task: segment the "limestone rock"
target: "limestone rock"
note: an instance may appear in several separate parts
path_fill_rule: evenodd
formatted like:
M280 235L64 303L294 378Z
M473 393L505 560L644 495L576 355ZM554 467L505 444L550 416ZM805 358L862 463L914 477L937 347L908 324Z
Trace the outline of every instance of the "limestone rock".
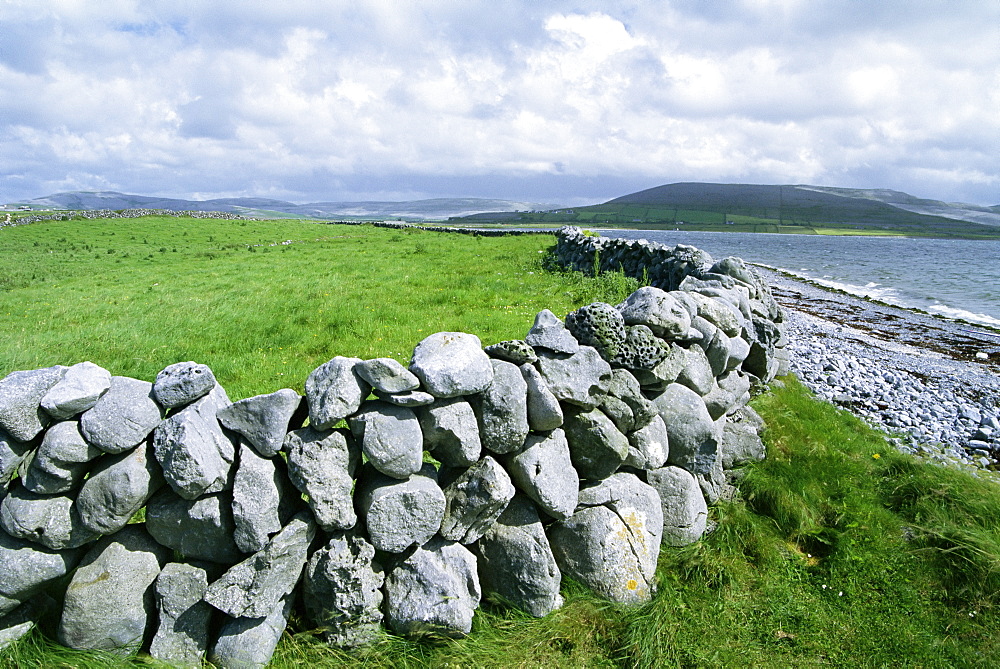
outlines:
M562 606L563 600L560 594L561 575L538 514L532 502L522 495L515 495L501 516L481 537L474 548L478 561L478 571L483 593L488 599L492 594L536 617L542 617Z
M628 418L620 424L608 409L609 403L606 398L600 407L613 419L621 431L627 433L645 426L657 415L657 411L650 401L642 394L640 385L631 373L623 369L612 370L612 377L608 387L608 397L619 400L619 404L623 404Z
M627 437L618 431L611 419L598 409L587 411L572 409L567 412L564 427L573 465L582 479L600 480L607 477L617 470L628 454L629 444Z
M634 291L618 308L626 325L645 325L657 336L670 340L686 338L691 319L689 312L675 300L672 294L651 286L646 286Z
M675 382L684 368L687 362L686 350L675 343L671 343L669 351L666 355L654 368L649 370L641 369L633 369L632 372L642 388L647 389L664 388L668 385Z
M376 401L367 403L363 406L362 410L349 418L348 423L353 434L360 444L364 454L375 468L384 474L399 479L404 479L419 471L422 465L423 451L423 438L416 414L410 409Z
M382 634L381 623L383 617L381 609L384 574L380 565L374 560L375 548L362 537L354 533L334 532L324 547L316 551L310 558L306 568L303 584L303 597L307 614L322 632L327 644L344 647L354 647L375 641Z
M17 441L28 442L35 438L49 422L49 415L41 408L40 403L49 390L61 380L67 367L58 366L28 371L13 371L0 381L0 430L4 431Z
M682 468L669 466L647 472L647 482L659 493L663 517L663 545L679 547L687 545L699 540L705 532L707 520L707 504L697 480L691 473Z
M219 669L263 669L270 661L277 645L285 629L294 604L294 597L290 595L286 597L270 610L265 618L227 618L221 627L218 637L211 648L208 660Z
M493 453L504 454L521 448L528 433L527 386L520 371L514 364L500 360L490 360L493 370L493 382L486 390L474 397L473 402L479 422L479 432L482 446Z
M520 489L546 513L556 519L564 519L572 515L578 503L579 477L571 462L569 446L564 431L558 428L547 435L528 435L525 449L509 458L508 465L510 476Z
M0 486L7 484L17 475L18 469L32 450L33 445L29 442L21 442L16 440L0 428Z
M261 550L230 569L222 577L208 586L203 598L212 606L236 618L264 618L277 607L280 601L292 592L299 580L307 560L307 553L309 545L315 535L316 527L309 513L299 513Z
M764 459L766 454L766 448L750 420L737 422L727 421L724 426L719 446L721 462L724 469L729 469Z
M80 431L89 443L108 453L117 454L133 448L143 441L161 422L163 411L153 398L152 386L149 382L113 375L109 390L101 396L92 408L82 414L80 420Z
M387 574L385 582L386 604L386 620L390 628L398 634L415 637L431 634L449 637L466 636L471 630L472 619L481 597L475 556L462 545L436 537L417 549Z
M360 452L350 434L342 430L319 432L309 426L289 433L286 438L285 448L288 452L288 474L291 481L300 492L308 496L308 503L319 526L326 531L343 530L353 528L357 520L353 504L352 492L354 484L354 474L360 460Z
M610 362L619 354L621 348L625 341L624 323L620 312L610 305L602 302L596 302L580 308L566 316L566 327L581 345L591 346L597 350L601 357Z
M30 491L40 494L54 494L66 492L76 487L86 474L89 467L88 463L103 454L101 450L88 444L80 432L78 421L62 421L51 426L47 429L41 444L27 468L23 481L24 486Z
M40 619L59 605L51 598L45 594L37 598L18 606L5 615L0 615L0 653L13 644L30 633ZM0 603L4 598L0 596Z
M478 461L482 450L478 420L471 405L462 398L440 399L432 405L420 411L418 415L420 425L423 435L424 447L446 466L455 467L466 467Z
M410 546L423 544L440 529L445 510L445 497L436 480L437 476L433 466L427 463L420 472L402 481L382 475L368 467L359 481L357 497L359 513L366 525L370 541L376 549L399 554Z
M583 488L580 493L580 504L573 516L550 527L548 536L557 562L563 574L583 582L600 595L619 603L639 604L650 600L655 586L654 578L663 525L660 498L654 489L630 473L617 473L602 481Z
M13 537L33 542L54 550L77 548L98 538L99 534L91 530L83 525L75 509L74 500L66 495L42 496L31 492L19 486L9 492L0 503L0 527Z
M532 364L525 364L520 366L522 376L526 384L527 398L527 413L529 428L535 431L543 432L555 429L562 425L564 416L558 400L548 387L538 370Z
M427 337L415 347L409 369L421 380L425 389L436 397L454 397L479 393L489 387L493 380L493 369L488 356L482 349L481 341L475 335L456 332L440 332Z
M692 390L679 384L671 384L665 391L653 400L666 426L669 443L668 463L682 467L695 474L709 472L717 453L718 445L716 426L712 420L702 399Z
M399 362L391 358L377 358L358 363L354 370L365 381L372 386L374 390L383 393L394 394L417 390L420 384L419 379Z
M624 327L625 337L617 353L610 361L613 366L626 368L632 370L653 370L671 351L670 345L662 339L656 337L646 325L630 325Z
M371 386L359 376L355 368L362 360L355 358L338 356L314 369L305 382L305 394L309 408L309 422L314 429L323 430L332 428L336 423L357 411L370 392Z
M541 375L549 389L558 400L589 410L598 406L606 394L611 378L611 367L598 353L595 349L589 346L580 346L578 352L570 356L540 351L538 363Z
M308 411L303 399L292 389L283 389L273 393L251 397L233 403L219 409L217 419L225 427L241 434L260 455L267 458L273 457L281 448L286 434L291 430L301 427Z
M6 532L0 531L0 617L8 614L23 602L29 599L45 586L70 572L76 565L80 556L80 551L76 550L55 551L46 549L36 544L10 536Z
M222 387L217 385L209 394L197 400L162 422L155 430L153 440L155 456L162 468L165 480L178 494L186 499L193 499L229 488L231 470L235 457L235 448L231 440L223 431L216 417L217 412L230 403Z
M225 564L232 564L246 557L239 550L234 540L235 525L232 515L232 502L229 494L213 494L194 500L187 500L178 496L168 488L163 488L149 500L146 512L146 530L161 544L176 551L186 558Z
M440 530L441 536L448 540L466 544L474 543L496 520L514 495L515 491L508 474L499 463L490 456L486 456L467 470L444 489L445 503L445 512Z
M159 372L153 385L153 394L159 404L166 408L175 408L189 404L211 392L217 385L215 377L210 368L206 365L188 361L170 365Z
M91 362L83 362L67 368L64 377L52 387L39 402L41 406L54 420L67 420L93 407L101 396L110 388L111 374L105 369Z
M208 577L205 570L194 565L182 563L168 563L156 579L156 597L158 616L158 626L149 649L150 655L157 660L176 667L201 667L208 645L212 609L203 599L208 583Z
M705 396L711 391L715 383L715 378L708 360L702 348L698 346L693 346L685 351L686 360L683 368L677 378L677 383L684 385L696 392L700 396Z
M666 427L661 417L657 414L650 423L628 435L629 445L629 451L623 464L642 470L648 470L662 467L666 462L669 452L669 439Z
M273 535L282 529L302 504L295 504L298 499L286 473L284 462L279 458L261 457L256 450L241 441L239 459L233 486L233 518L235 526L234 540L241 551L249 554L263 549Z
M58 634L61 643L75 649L103 650L131 655L142 646L155 617L153 585L169 552L155 542L140 525L131 525L97 543L87 554L76 571L67 589Z
M570 355L575 354L579 349L579 343L576 339L566 328L563 322L556 317L550 310L544 309L536 315L533 325L525 338L526 343L536 349L540 348L557 353L562 353Z
M376 397L385 402L398 406L411 408L432 405L436 399L433 395L420 391L410 391L398 393L385 393L376 391Z
M76 500L76 509L83 525L99 534L113 534L125 526L128 522L165 483L161 470L153 454L151 444L146 444L131 451L114 456L106 456L99 461L81 488Z
M533 348L525 342L520 340L509 340L499 342L493 345L485 347L484 351L492 358L508 362L517 365L529 364L537 361L537 356Z

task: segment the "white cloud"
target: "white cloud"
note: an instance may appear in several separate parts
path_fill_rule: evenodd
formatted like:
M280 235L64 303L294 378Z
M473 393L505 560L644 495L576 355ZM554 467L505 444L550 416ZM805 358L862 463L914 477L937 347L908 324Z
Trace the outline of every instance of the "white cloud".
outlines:
M610 3L597 0L570 3L354 2L212 3L120 0L101 2L0 2L4 38L0 66L0 201L43 195L66 185L174 195L268 194L302 201L385 194L522 196L519 192L495 192L503 184L549 183L550 200L609 196L599 183L648 185L680 180L828 183L833 185L908 188L922 196L1000 202L1000 49L994 37L1000 9L977 3L951 5L945 13L933 3L894 2L849 4L819 0L753 0Z

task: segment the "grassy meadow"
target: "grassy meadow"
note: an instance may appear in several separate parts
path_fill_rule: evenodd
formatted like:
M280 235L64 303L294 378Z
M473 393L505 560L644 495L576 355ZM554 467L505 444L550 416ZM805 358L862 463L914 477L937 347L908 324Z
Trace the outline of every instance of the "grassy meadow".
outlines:
M350 653L326 647L309 631L308 621L293 619L273 659L276 667L787 667L840 666L979 667L1000 665L1000 490L996 482L921 462L893 451L880 435L846 412L816 400L792 377L752 402L768 423L768 460L748 468L739 485L743 501L712 508L716 529L692 547L661 550L656 598L645 606L630 608L606 603L570 581L564 584L565 607L540 620L487 602L476 615L473 633L465 639L411 641L388 635L374 645ZM596 279L545 270L544 258L554 239L547 236L492 238L291 222L152 219L42 223L0 230L5 262L0 287L0 373L90 359L113 372L151 380L166 364L189 359L209 364L234 399L302 384L311 369L335 355L390 356L405 363L415 343L441 329L474 332L486 343L523 336L538 309L549 308L558 315L595 300L618 302L635 284L614 276ZM156 666L150 659L71 651L54 645L52 621L0 654L0 668Z

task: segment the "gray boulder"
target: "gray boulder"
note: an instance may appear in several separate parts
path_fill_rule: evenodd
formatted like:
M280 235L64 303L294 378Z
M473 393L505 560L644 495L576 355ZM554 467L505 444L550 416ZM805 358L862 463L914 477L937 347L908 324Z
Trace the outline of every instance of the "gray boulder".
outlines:
M219 669L263 669L270 661L277 645L285 629L296 597L289 595L272 608L264 618L234 618L228 617L222 625L218 636L209 653L209 660L213 666Z
M716 424L712 420L702 399L692 390L679 384L671 384L663 393L653 399L667 429L669 444L668 463L682 467L695 474L709 472L717 454L718 444Z
M384 393L376 391L376 397L381 400L393 405L411 408L432 405L436 399L433 395L420 391L411 391L399 393Z
M512 363L494 359L490 361L493 368L493 382L486 390L474 397L473 402L479 421L479 432L482 446L495 454L505 454L521 448L528 433L527 386L519 369Z
M369 539L376 549L399 554L410 546L423 544L440 529L445 510L445 497L437 482L437 475L432 464L426 464L420 472L403 481L382 475L370 468L366 469L358 485L358 511L366 526Z
M360 452L350 434L342 430L319 432L309 426L288 434L285 441L285 448L288 453L288 475L291 481L300 492L308 497L308 503L319 526L326 532L353 528L357 520L352 497L354 474L360 460Z
M110 388L111 374L105 369L91 362L83 362L67 368L64 376L45 395L40 401L41 406L54 420L67 420L93 407L101 396Z
M710 392L703 397L703 401L710 416L713 421L717 420L723 416L732 408L736 405L737 399L734 395L716 384Z
M256 450L241 441L240 447L239 462L233 484L233 518L235 526L234 540L241 551L249 554L263 549L273 535L282 529L301 505L295 503L300 496L293 494L293 488L286 473L284 462L279 458L261 457Z
M635 291L617 308L620 312L626 325L646 325L656 336L671 340L684 339L690 327L691 318L689 312L675 300L672 294L651 286L644 286Z
M163 411L152 397L152 383L121 376L113 376L109 390L101 396L93 407L80 416L80 431L89 443L108 453L117 454L133 448L143 441L161 422Z
M230 485L230 473L235 457L235 448L229 436L224 433L216 417L217 412L229 404L228 398L221 386L217 386L209 394L195 401L162 422L155 430L153 440L155 456L162 468L165 480L178 494L186 499L193 499L227 489Z
M76 571L67 589L58 634L60 643L74 649L101 650L133 655L142 646L155 619L154 583L169 552L155 542L140 525L131 525L97 543L87 554Z
M385 580L385 611L387 624L397 634L414 637L431 634L448 637L460 637L470 633L473 615L480 602L481 592L478 579L476 558L467 548L459 544L436 537L423 545L389 571Z
M478 420L471 405L462 398L439 399L438 401L417 413L423 436L423 446L447 467L467 467L479 460L482 450Z
M375 468L384 474L399 479L404 479L421 470L423 456L423 438L417 416L411 409L376 401L366 403L360 411L347 420L351 431L360 444L364 454Z
M608 397L619 401L613 404L621 406L621 425L608 408L611 404L606 397L601 407L615 422L621 431L627 433L647 425L657 414L656 409L648 399L642 394L640 385L633 374L623 369L614 369L608 388Z
M321 631L327 644L343 647L354 647L373 642L382 635L381 622L383 618L381 610L384 574L380 565L374 560L375 548L362 537L354 533L335 532L324 547L316 551L309 559L303 581L303 599L307 615Z
M156 599L158 615L158 625L148 652L154 659L175 667L201 667L208 647L212 609L203 599L208 583L208 577L205 570L194 565L182 563L168 563L156 579Z
M731 339L720 330L717 330L711 339L706 341L704 339L701 344L714 376L719 377L727 371L730 359Z
M415 347L409 369L420 379L426 390L436 397L454 397L479 393L489 387L493 380L493 369L488 355L483 351L480 339L475 335L456 332L440 332L425 338Z
M159 404L166 408L174 408L189 404L211 392L217 385L214 375L209 367L192 361L171 364L159 372L153 385L153 394Z
M168 488L164 488L152 497L147 505L145 526L151 535L161 544L176 551L185 558L224 564L232 564L245 558L234 541L235 525L232 515L232 502L229 494L213 494L194 500L187 500L178 496Z
M357 374L377 391L382 393L393 394L403 393L418 389L420 384L419 379L396 360L391 358L377 358L358 363L355 368Z
M689 545L700 539L706 530L707 518L707 504L698 482L692 474L685 469L669 466L647 472L647 481L659 494L663 516L663 534L662 541L664 545L677 547Z
M705 396L711 391L715 384L715 377L704 351L698 346L693 346L685 351L686 363L677 378L677 383L684 385L694 391L700 396Z
M59 606L49 595L42 595L18 606L6 615L0 615L0 653L13 644L31 632L36 626L39 620ZM4 599L0 595L0 603Z
M68 491L76 487L86 474L91 461L104 454L101 450L88 444L80 432L78 421L63 421L50 426L47 430L40 446L31 459L24 476L23 483L28 490L40 494L55 494Z
M663 466L667 459L669 452L669 439L667 429L661 417L657 414L649 424L635 431L628 435L629 451L623 464L642 470L656 469Z
M536 315L533 325L525 338L526 343L536 349L542 348L557 353L562 353L570 355L575 354L579 349L580 344L572 334L566 328L563 322L546 308Z
M80 558L80 552L76 550L54 551L42 548L36 544L13 537L0 530L0 617L8 614L47 585L65 575L74 568Z
M597 302L581 307L566 316L566 327L570 332L581 344L594 347L604 359L610 362L619 355L626 338L624 322L620 313L611 305L601 302Z
M512 363L516 365L531 364L537 360L537 356L533 348L525 342L520 340L506 340L484 348L484 352L492 358Z
M76 510L83 525L99 534L113 534L125 526L128 522L165 483L161 470L153 454L151 444L146 444L131 451L114 456L106 456L99 461L81 488L76 500Z
M548 387L538 370L531 364L522 364L519 369L526 384L527 398L527 413L529 428L534 431L545 432L558 428L562 425L564 418L563 412L558 400Z
M560 594L561 573L557 565L538 513L531 501L522 495L515 495L501 516L482 536L473 549L477 557L479 576L483 593L488 600L492 595L536 617L542 617L563 605L563 599Z
M578 503L579 477L571 461L569 446L564 431L557 429L546 435L529 435L526 441L526 447L520 452L510 457L507 464L511 477L518 487L546 513L556 519L565 519L573 513Z
M643 389L663 389L668 385L675 382L687 364L686 350L675 343L671 343L668 351L661 361L654 367L648 370L642 369L633 369L632 372Z
M9 492L0 503L0 527L13 537L23 539L56 550L77 548L98 538L99 534L83 525L76 511L73 499L65 495L44 496L38 495L18 486Z
M563 574L583 582L600 595L618 603L639 604L650 600L655 588L655 572L663 525L663 519L659 496L654 489L630 473L617 473L602 481L583 488L580 493L580 503L572 518L551 525L548 535L556 561Z
M220 578L208 586L203 599L216 608L236 618L264 618L277 607L280 601L292 592L299 580L307 560L308 547L315 535L316 527L309 513L305 512L296 515L263 549L231 568Z
M576 353L568 356L564 354L551 353L545 350L540 350L538 364L541 375L549 389L558 400L589 410L598 406L606 394L611 378L611 367L593 347L581 345Z
M617 429L611 419L598 409L587 411L574 408L567 411L563 429L566 434L573 466L582 479L600 480L606 478L618 469L629 452L629 442L626 436Z
M305 383L305 395L309 408L309 422L314 429L323 430L332 428L336 423L357 411L371 390L371 386L359 376L355 368L362 361L357 358L337 356L312 371Z
M726 421L723 430L719 446L719 450L722 467L727 470L764 459L766 454L766 449L753 424L749 421L745 420L737 422Z
M27 371L13 371L0 381L0 428L17 441L28 442L35 438L49 422L49 415L41 408L40 403L43 398L62 378L67 368L58 365L52 367Z
M445 503L445 511L440 531L441 536L448 540L466 544L474 543L496 521L516 492L508 474L499 463L490 456L486 456L464 472L444 489Z
M0 428L0 486L6 485L16 476L20 467L33 448L33 444L29 442L21 442L16 440Z
M730 345L729 356L727 360L726 369L730 371L737 369L745 361L749 355L751 350L751 344L743 336L730 338L729 343Z
M217 420L225 427L242 435L253 448L262 456L268 458L272 457L280 451L286 434L291 430L301 427L307 413L304 399L291 389L283 389L273 393L251 397L233 403L219 409L217 413Z

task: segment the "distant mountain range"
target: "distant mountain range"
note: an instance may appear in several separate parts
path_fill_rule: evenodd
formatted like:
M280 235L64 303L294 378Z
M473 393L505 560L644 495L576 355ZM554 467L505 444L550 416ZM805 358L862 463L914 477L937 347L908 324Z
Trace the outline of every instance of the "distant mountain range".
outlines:
M27 208L33 210L87 210L102 209L117 210L134 208L157 209L176 211L216 211L265 216L322 219L355 218L368 219L401 218L409 220L440 220L488 211L505 212L549 210L558 207L554 204L473 198L445 198L392 202L372 201L350 202L323 202L303 204L264 198L223 198L207 200L193 200L154 197L107 191L71 191L19 202L9 203L4 207L8 210Z

